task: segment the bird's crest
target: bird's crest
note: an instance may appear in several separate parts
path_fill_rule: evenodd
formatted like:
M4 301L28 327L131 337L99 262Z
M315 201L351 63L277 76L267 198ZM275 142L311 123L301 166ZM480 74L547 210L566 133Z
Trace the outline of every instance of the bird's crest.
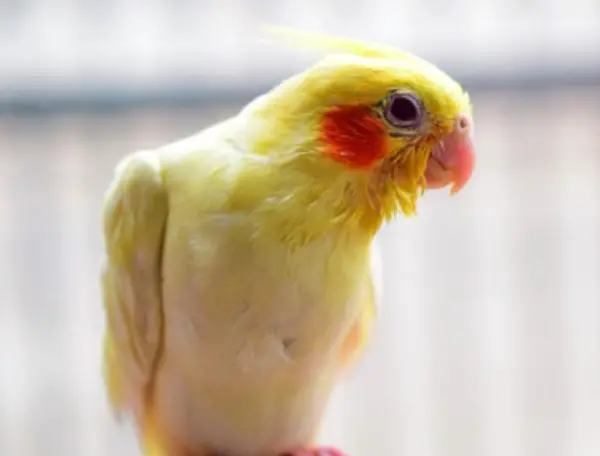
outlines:
M266 34L283 39L291 44L301 48L357 55L362 57L399 59L420 64L425 62L417 56L390 46L371 42L365 42L354 39L330 35L322 33L296 29L282 26L265 25L263 28Z

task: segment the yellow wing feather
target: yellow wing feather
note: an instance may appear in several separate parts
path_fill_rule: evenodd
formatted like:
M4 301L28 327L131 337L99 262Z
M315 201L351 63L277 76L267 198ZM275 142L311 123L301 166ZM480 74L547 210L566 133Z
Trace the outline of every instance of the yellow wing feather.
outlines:
M103 297L107 323L105 340L104 363L106 382L109 399L115 411L131 411L145 404L147 392L151 387L160 353L162 340L161 263L162 243L168 212L167 192L163 187L158 156L148 152L140 152L125 159L117 169L115 177L106 195L104 210L104 229L106 256L102 278Z

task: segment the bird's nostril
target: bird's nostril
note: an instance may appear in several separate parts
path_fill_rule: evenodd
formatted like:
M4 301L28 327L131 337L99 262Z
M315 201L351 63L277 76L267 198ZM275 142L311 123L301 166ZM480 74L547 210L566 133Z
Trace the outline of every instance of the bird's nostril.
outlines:
M460 115L458 119L457 120L457 127L459 131L465 131L469 129L470 123L468 118L464 115Z

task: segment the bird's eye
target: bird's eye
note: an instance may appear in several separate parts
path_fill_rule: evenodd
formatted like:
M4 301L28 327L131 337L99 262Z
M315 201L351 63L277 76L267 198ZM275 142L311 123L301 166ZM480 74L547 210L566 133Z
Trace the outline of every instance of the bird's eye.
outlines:
M409 93L393 93L388 100L385 115L389 123L395 126L405 128L416 128L420 126L423 116L423 111L421 103L417 97Z

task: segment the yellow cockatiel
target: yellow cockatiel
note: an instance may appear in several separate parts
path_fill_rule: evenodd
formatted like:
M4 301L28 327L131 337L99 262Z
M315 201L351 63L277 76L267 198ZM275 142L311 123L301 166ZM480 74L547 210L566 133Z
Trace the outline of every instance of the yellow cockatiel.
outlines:
M289 36L335 52L246 105L237 115L183 140L154 150L137 152L123 159L107 192L103 211L106 257L102 280L107 322L104 359L108 394L115 411L132 413L148 456L261 456L341 454L319 448L314 440L334 385L349 361L359 353L370 331L378 300L380 265L372 240L383 223L399 213L414 214L417 200L425 189L450 186L455 193L468 182L474 166L471 107L468 96L456 81L430 63L396 49L339 38L288 32Z

